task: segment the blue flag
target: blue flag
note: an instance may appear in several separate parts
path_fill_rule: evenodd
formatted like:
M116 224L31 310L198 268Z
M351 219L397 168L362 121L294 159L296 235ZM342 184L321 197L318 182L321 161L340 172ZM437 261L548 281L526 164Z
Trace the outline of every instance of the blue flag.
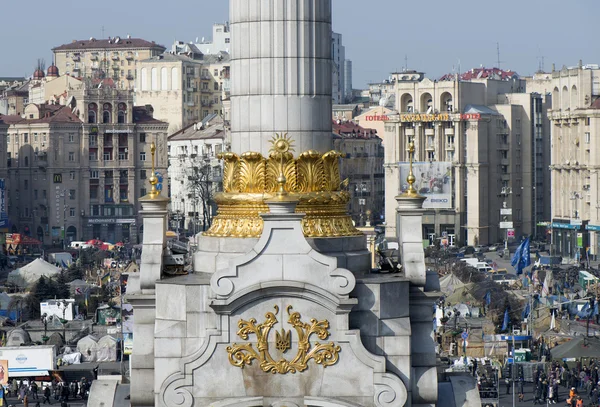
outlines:
M509 322L509 318L508 307L505 311L504 315L504 319L503 324L501 330L502 331L506 331L508 328Z
M518 275L522 274L524 268L531 265L530 252L530 241L529 236L520 244L513 256L511 260L511 264L516 270Z
M486 305L490 305L491 301L491 293L490 291L486 291L488 292L486 293L484 298Z

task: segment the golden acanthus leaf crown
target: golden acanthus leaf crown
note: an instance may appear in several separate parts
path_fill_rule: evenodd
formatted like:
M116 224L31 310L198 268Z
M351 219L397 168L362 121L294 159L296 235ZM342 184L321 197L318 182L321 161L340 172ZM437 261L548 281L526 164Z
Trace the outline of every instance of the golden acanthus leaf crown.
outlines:
M302 153L296 158L293 154L293 141L286 135L277 134L271 141L271 148L269 158L257 152L247 152L240 155L229 152L220 154L218 158L224 161L223 182L223 192L216 195L215 199L219 212L205 236L220 237L256 238L261 236L263 228L263 220L259 215L270 211L265 201L287 193L299 201L296 212L306 214L302 221L303 232L306 237L342 237L363 235L355 227L347 211L347 205L350 200L350 195L346 189L349 182L340 180L339 162L342 154L332 150L324 154L311 150Z

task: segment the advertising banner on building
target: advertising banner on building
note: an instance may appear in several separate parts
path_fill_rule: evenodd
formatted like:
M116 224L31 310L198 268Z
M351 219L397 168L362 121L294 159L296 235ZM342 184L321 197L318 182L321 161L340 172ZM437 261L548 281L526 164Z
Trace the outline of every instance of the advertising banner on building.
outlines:
M427 198L423 205L423 208L436 209L452 209L452 162L419 162L413 164L413 172L416 179L415 188L419 193ZM400 190L403 194L408 188L407 178L410 171L410 165L406 162L399 163L400 183Z

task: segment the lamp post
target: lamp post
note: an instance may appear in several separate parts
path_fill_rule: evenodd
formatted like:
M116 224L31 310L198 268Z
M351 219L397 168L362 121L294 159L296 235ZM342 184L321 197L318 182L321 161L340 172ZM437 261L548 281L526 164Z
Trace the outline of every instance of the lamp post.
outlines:
M574 190L571 194L570 199L573 203L573 210L571 220L571 225L577 225L581 227L581 222L578 207L577 200L583 199L582 194ZM577 243L577 234L576 236L575 244L576 254L576 258L578 262L579 260L580 253L580 249Z
M47 313L45 313L41 315L41 321L44 327L44 335L42 338L42 342L43 340L44 344L48 341L47 332L48 317Z
M68 306L68 302L65 300L63 300L58 303L59 307L62 311L62 313L63 317L61 322L63 327L63 339L65 343L66 344L67 344L66 333L66 320L65 315L66 317L66 311Z
M499 196L504 198L503 204L503 208L501 211L501 216L502 222L508 222L508 217L511 212L508 207L507 199L512 193L512 188L508 187L503 187ZM505 229L504 234L504 254L507 258L510 254L508 247L508 229Z

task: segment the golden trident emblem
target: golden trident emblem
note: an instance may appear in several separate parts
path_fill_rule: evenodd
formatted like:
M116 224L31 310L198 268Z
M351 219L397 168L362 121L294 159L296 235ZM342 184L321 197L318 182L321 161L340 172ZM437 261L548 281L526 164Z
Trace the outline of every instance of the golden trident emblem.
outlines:
M239 329L237 335L244 340L248 340L249 336L254 334L257 338L256 349L252 343L242 344L234 344L226 348L231 365L242 368L251 365L253 360L259 361L261 370L268 373L281 374L304 372L308 367L308 363L311 359L324 367L333 365L338 361L341 348L333 343L323 344L315 342L314 347L310 342L311 336L316 335L319 339L324 340L330 336L329 330L329 322L325 320L319 321L311 318L310 323L303 323L298 312L291 313L292 305L286 307L289 318L288 323L294 327L298 336L298 352L292 361L283 358L277 361L270 355L268 340L270 331L278 322L276 316L279 312L279 307L274 305L275 313L269 311L265 316L265 322L258 324L254 318L248 321L240 320L238 324ZM281 333L276 332L276 348L283 353L291 348L291 331L286 331L282 328Z

